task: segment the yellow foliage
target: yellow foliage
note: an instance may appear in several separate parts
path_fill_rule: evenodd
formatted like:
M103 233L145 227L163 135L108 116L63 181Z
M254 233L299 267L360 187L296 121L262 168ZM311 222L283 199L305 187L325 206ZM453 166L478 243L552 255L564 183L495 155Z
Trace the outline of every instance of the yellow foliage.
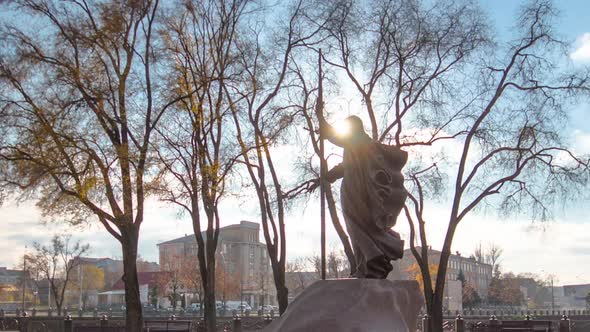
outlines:
M73 290L80 290L80 281L81 283L82 289L86 291L91 290L102 290L105 285L105 276L103 270L93 265L87 265L85 264L80 266L80 270L78 273L78 268L75 268L73 278L69 286Z
M414 263L406 270L412 277L414 279L418 282L420 287L423 292L424 290L424 283L423 276L421 272L420 267L417 263ZM434 263L430 263L429 266L429 271L431 283L434 291L436 279L439 267L439 265Z
M96 177L89 177L91 178L84 179L84 180L79 190L79 194L81 198L86 198L89 191L95 186L97 182Z
M0 285L0 301L11 302L11 301L15 301L16 297L17 296L14 295L19 293L19 289L13 285Z

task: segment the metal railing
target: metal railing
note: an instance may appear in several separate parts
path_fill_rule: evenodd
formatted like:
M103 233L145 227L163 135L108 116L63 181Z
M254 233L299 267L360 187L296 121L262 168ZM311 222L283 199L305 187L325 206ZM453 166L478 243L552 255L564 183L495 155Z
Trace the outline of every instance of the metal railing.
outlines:
M443 330L455 332L493 332L516 331L525 331L534 332L538 331L547 332L573 332L578 331L577 327L585 327L586 321L573 321L566 315L562 315L559 320L539 319L534 319L529 315L525 315L524 319L500 319L495 315L492 314L488 320L466 319L460 314L454 319L445 319L443 322ZM425 314L419 323L418 331L425 332L430 332L430 320L429 316Z

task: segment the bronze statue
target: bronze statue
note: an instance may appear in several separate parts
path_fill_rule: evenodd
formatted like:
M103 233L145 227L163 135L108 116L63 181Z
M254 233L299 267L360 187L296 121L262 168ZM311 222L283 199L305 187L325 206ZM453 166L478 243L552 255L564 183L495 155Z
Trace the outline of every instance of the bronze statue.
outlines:
M374 142L365 132L360 117L352 116L346 119L350 129L347 135L338 135L333 127L320 117L320 137L344 149L343 162L327 172L327 180L331 183L342 177L341 192L341 206L357 263L356 272L352 277L385 279L392 268L390 261L400 259L403 255L403 242L400 238L399 234L391 229L395 224L397 217L404 205L407 194L403 184L404 180L401 170L407 161L407 153L397 147Z

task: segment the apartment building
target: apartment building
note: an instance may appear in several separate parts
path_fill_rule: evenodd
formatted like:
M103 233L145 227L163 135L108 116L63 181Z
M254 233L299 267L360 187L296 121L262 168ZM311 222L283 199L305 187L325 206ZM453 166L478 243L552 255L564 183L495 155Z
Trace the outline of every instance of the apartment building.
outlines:
M238 284L233 288L239 288L231 294L224 294L225 287L221 284L217 286L218 300L237 300L241 299L255 308L263 304L274 304L276 300L276 292L272 279L272 275L266 245L260 241L260 224L248 221L240 221L240 223L230 225L220 228L216 257L218 263L217 268L226 277L221 278L217 283L223 283L230 279ZM163 270L186 258L197 259L197 243L194 235L190 234L158 244L160 265ZM240 294L236 298L236 292ZM206 238L205 231L203 237Z
M450 255L447 268L444 298L445 296L444 306L450 310L462 310L462 298L459 277L461 273L465 276L465 281L473 286L477 291L480 297L485 298L487 296L492 275L492 266L489 264L478 262L475 258L463 256L458 252ZM405 249L403 259L394 262L394 269L390 274L390 279L396 279L409 280L415 277L411 271L417 267L415 259L410 249ZM440 260L441 252L430 248L428 250L428 260L430 264L437 264ZM417 246L417 250L420 252L421 248Z

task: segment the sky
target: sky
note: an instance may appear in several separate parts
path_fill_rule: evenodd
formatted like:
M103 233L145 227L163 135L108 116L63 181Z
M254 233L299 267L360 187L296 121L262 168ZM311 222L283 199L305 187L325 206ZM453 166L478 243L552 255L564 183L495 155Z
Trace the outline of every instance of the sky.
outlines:
M553 276L556 284L567 284L590 283L590 222L587 207L590 202L585 198L574 206L555 211L555 219L543 223L517 218L500 219L491 211L480 211L473 213L459 225L452 249L468 256L480 242L485 246L494 243L504 249L500 261L503 271L518 273L531 272L543 277ZM18 265L23 254L36 242L47 243L53 234L62 233L72 234L73 239L91 244L91 256L121 258L120 245L97 223L71 228L57 222L46 222L32 201L17 203L8 199L0 208L0 266L14 267ZM139 253L146 260L158 262L157 243L193 233L191 222L177 210L150 199L146 207L144 223L141 228ZM290 211L287 221L287 255L292 258L318 254L320 249L319 212L317 194L306 205ZM575 65L590 65L590 22L587 18L590 8L590 2L578 0L557 1L562 16L556 27L558 32L573 42L570 57ZM570 123L568 129L572 146L577 153L590 153L590 104L587 100L570 110ZM519 1L499 0L481 0L482 7L490 13L492 23L497 27L499 38L508 37ZM223 202L221 209L222 226L237 223L241 220L259 221L259 215L254 201L232 198ZM429 222L430 242L434 249L442 245L448 213L442 206L435 206L426 217ZM339 240L328 221L328 247L339 248ZM395 229L405 237L409 232L406 223L400 220ZM296 153L295 146L281 153ZM584 197L588 197L587 193L579 193Z

